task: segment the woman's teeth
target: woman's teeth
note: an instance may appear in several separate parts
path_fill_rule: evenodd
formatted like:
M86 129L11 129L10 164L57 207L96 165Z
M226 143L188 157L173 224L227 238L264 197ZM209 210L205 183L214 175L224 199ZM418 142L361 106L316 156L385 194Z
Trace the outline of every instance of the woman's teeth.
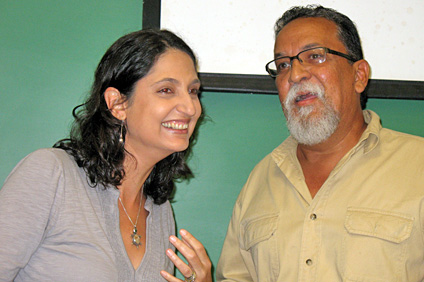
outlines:
M163 122L162 125L163 126L167 128L182 130L182 129L186 129L188 128L188 124L187 123L183 123L167 122Z

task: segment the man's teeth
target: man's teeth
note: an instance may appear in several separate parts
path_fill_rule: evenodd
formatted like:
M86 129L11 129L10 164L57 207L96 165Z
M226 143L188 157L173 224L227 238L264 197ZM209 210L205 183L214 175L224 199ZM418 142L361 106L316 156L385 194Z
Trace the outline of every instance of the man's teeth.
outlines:
M167 122L163 122L162 125L167 128L182 130L182 129L186 129L188 128L188 124L186 123L180 124L182 123Z
M309 94L300 95L296 97L295 101L298 102L303 100L309 97L310 96L315 96L315 94L311 93L307 93Z

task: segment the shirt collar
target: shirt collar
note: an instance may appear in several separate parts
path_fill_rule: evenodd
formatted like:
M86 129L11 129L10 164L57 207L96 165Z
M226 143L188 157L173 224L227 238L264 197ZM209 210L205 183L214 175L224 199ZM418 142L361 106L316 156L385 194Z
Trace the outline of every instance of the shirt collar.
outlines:
M275 148L271 154L271 155L275 162L278 166L284 161L289 158L293 161L297 161L296 150L298 143L291 135L287 139L276 148Z
M365 121L368 125L366 129L363 133L358 143L360 145L363 141L364 143L364 152L365 154L369 152L374 149L377 145L379 141L380 131L382 128L380 119L378 115L374 112L370 110L364 110L363 113L364 119Z
M374 112L370 110L363 110L364 121L368 124L366 129L363 133L355 147L357 147L362 143L364 143L364 154L368 153L376 147L379 141L380 130L382 129L381 122L379 116ZM278 165L282 162L289 157L296 158L296 149L298 144L296 140L290 135L285 141L276 148L275 148L271 154L274 160Z

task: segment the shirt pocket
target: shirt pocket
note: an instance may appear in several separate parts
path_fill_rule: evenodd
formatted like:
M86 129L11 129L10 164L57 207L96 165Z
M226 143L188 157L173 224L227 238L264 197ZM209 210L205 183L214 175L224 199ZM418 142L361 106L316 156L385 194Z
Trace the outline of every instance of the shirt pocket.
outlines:
M276 235L278 224L278 214L270 214L268 215L264 215L242 222L242 230L243 230L240 247L243 250L248 252L253 260L258 278L262 281L276 281L279 272L278 249Z
M382 281L386 282L393 281L399 281L402 266L405 264L406 256L406 240L410 237L412 230L414 218L411 216L395 212L365 208L348 207L344 225L346 231L343 243L342 266L344 270L344 281L374 281L372 282Z

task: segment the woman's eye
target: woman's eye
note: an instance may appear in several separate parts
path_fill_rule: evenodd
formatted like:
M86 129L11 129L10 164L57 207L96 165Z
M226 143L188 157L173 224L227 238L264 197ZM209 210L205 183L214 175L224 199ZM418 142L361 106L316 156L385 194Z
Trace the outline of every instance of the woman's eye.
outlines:
M191 89L189 90L189 94L192 95L198 96L200 94L200 90L196 88Z
M163 89L159 90L160 93L167 94L172 94L172 90L169 88L161 88Z

